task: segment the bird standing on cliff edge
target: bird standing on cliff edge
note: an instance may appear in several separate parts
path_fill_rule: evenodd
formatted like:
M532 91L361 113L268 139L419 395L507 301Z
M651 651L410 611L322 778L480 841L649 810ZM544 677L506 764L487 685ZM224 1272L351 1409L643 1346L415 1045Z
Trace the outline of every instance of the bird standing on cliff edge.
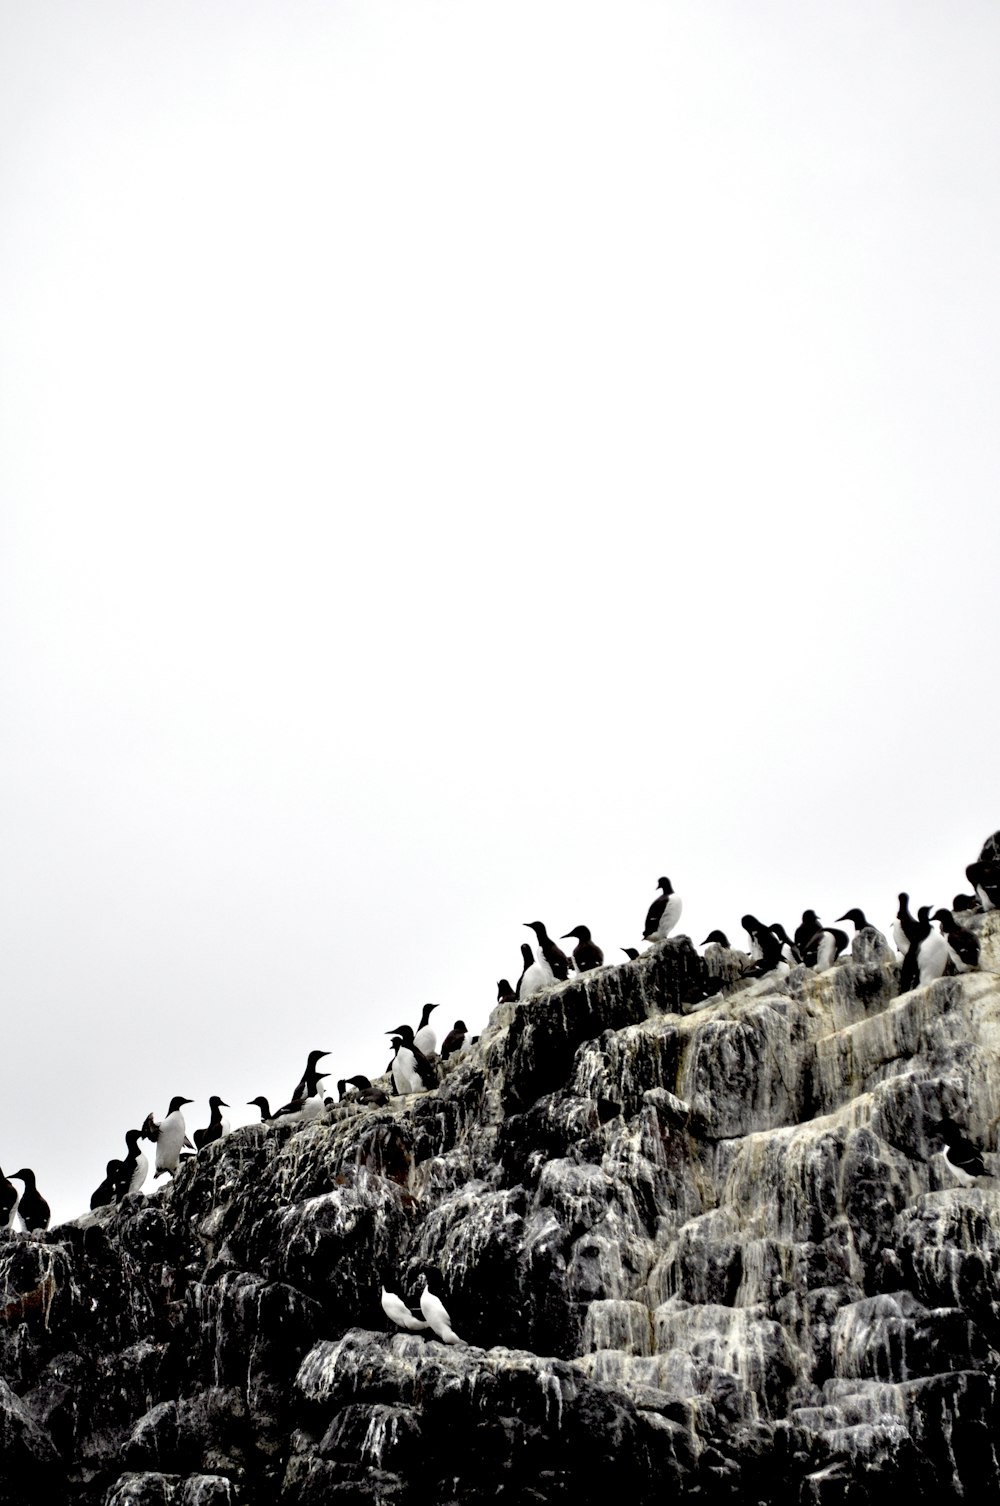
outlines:
M670 879L666 877L661 877L656 881L662 893L651 904L647 913L643 934L643 939L654 943L665 940L676 925L682 912L682 899L674 892Z
M17 1212L26 1233L47 1229L50 1217L50 1206L37 1190L34 1172L29 1168L23 1168L17 1172L9 1174L11 1178L22 1181L25 1186L17 1206Z
M576 939L578 944L574 949L572 955L577 971L581 973L598 968L603 964L603 952L592 940L591 933L588 927L580 925L559 939Z
M162 1121L155 1121L150 1111L142 1128L142 1134L156 1145L156 1152L154 1180L166 1172L175 1177L183 1148L191 1145L186 1135L186 1127L182 1107L194 1101L180 1096L175 1096L170 1102L167 1113Z
M451 1319L441 1300L430 1292L426 1276L424 1280L424 1288L420 1298L421 1312L435 1334L443 1342L451 1344L464 1343L451 1327Z

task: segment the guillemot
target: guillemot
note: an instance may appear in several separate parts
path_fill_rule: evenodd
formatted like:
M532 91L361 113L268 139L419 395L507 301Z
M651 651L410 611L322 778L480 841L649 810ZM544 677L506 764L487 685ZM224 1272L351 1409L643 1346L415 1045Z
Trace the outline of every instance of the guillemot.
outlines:
M230 1107L219 1096L214 1095L209 1098L210 1113L210 1122L208 1126L194 1131L192 1137L196 1149L200 1150L229 1133L230 1125L228 1118L221 1113L221 1109Z
M191 1143L187 1140L185 1120L181 1111L183 1106L194 1101L180 1096L175 1096L170 1102L167 1113L160 1122L154 1120L152 1113L148 1114L142 1130L143 1136L156 1144L155 1169L154 1178L158 1178L166 1172L173 1177L176 1173L183 1148Z
M17 1205L17 1214L26 1233L47 1229L51 1214L49 1205L37 1190L34 1172L29 1168L24 1168L11 1174L9 1178L22 1181L25 1186Z
M682 912L682 899L674 892L670 879L661 876L656 882L662 893L653 900L648 910L643 931L643 939L654 943L665 940L676 925Z
M423 1008L419 1025L414 1034L414 1044L426 1057L435 1053L437 1041L436 1033L429 1023L430 1013L439 1006L433 1003L426 1003Z
M569 965L566 955L548 935L545 925L540 921L523 923L535 933L536 938L541 955L550 968L554 979L560 982L566 981L568 977Z
M591 933L588 927L581 924L559 939L576 939L578 944L574 949L572 955L577 971L582 973L603 966L603 952L592 940Z

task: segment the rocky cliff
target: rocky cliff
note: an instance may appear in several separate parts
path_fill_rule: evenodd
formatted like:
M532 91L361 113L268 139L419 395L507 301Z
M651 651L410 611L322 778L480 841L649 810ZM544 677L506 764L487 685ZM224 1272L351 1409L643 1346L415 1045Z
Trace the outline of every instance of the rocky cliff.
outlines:
M1000 1104L1000 912L977 918L984 968L899 995L898 963L863 946L832 968L740 983L732 955L702 961L684 938L495 1013L486 1032L433 1090L376 1110L341 1106L326 1124L242 1128L185 1163L174 1185L37 1236L0 1235L0 1499L9 1503L107 1503L112 1506L244 1506L353 1500L390 1503L660 1501L669 1493L713 1501L822 1503L866 1501L893 1485L920 1499L999 1498L1000 1182L958 1186L932 1128L946 1114L991 1149ZM446 1301L463 1346L388 1331L379 1303L380 1279L415 1301L423 1272ZM704 1003L710 967L724 990Z

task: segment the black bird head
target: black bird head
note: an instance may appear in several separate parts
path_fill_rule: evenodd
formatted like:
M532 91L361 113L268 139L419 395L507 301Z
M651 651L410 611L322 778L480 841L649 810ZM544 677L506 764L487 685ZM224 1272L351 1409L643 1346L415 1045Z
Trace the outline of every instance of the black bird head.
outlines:
M666 877L660 877L657 881L657 885L662 891L664 895L668 896L674 892L672 886L671 881Z
M319 1050L314 1050L309 1052L307 1070L314 1070L319 1060L329 1054L329 1051Z
M456 1032L467 1032L467 1026L463 1020L456 1020L452 1029Z
M34 1186L35 1180L35 1173L29 1168L23 1168L18 1171L9 1174L10 1179L20 1180L25 1183L26 1188Z
M727 936L720 930L712 930L701 945L707 945L713 943L726 948L730 946Z
M356 1075L346 1080L358 1089L370 1089L372 1085L367 1076L361 1075Z
M209 1100L209 1105L212 1110L223 1107L229 1107L229 1105L217 1095L213 1095Z
M859 909L852 909L835 919L839 921L850 921L858 931L865 929L868 923L863 912Z
M385 1033L391 1036L399 1036L403 1044L410 1045L413 1043L414 1033L412 1027L408 1025L402 1025L386 1032Z
M640 954L636 948L632 947L625 947L620 948L625 954L627 958L631 961L637 960Z
M262 1118L266 1118L270 1117L270 1109L268 1099L263 1096L258 1096L253 1099L248 1101L248 1106L257 1106L260 1110Z
M548 940L545 924L539 921L534 922L522 923L528 928L533 930L539 943Z
M564 934L560 939L567 939L574 938L582 942L587 942L591 941L591 933L588 927L582 925L576 927L569 932Z
M168 1115L177 1111L182 1107L194 1101L180 1096L176 1096L170 1100L168 1111Z

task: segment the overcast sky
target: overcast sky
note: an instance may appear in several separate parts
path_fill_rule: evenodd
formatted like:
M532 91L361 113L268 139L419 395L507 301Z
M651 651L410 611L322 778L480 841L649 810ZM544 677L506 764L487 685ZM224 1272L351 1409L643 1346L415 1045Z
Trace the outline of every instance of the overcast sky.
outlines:
M0 12L0 719L3 1049L0 1166L33 1165L58 1218L82 1213L126 1129L179 1094L198 1100L188 1123L207 1123L206 1096L287 1098L310 1047L330 1047L333 1077L384 1068L387 1030L437 999L441 1024L485 1025L501 974L516 979L525 920L544 919L554 935L585 922L612 961L637 941L660 873L684 896L681 931L738 930L745 909L793 926L809 905L827 922L857 904L887 927L902 887L919 903L948 903L1000 814L996 671L1000 328L1000 12L995 3L504 0L232 0L33 0Z

